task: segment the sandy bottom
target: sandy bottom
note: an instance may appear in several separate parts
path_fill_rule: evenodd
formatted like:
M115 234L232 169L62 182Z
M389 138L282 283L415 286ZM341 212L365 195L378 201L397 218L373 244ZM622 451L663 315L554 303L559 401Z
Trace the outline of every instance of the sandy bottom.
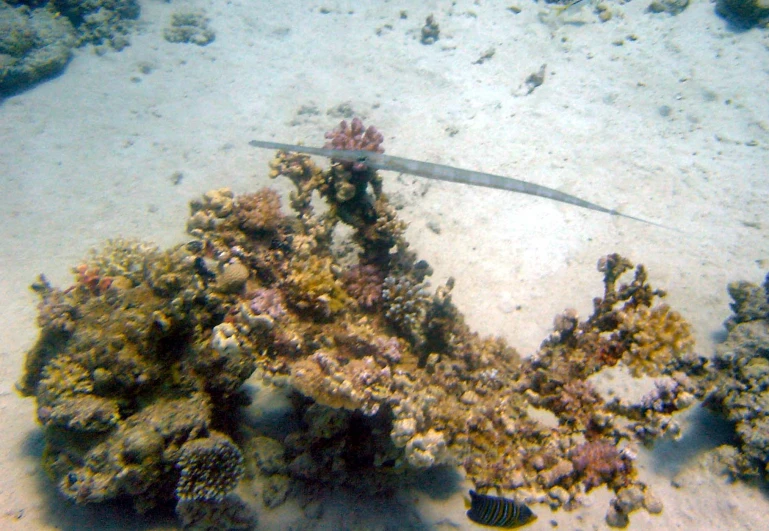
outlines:
M648 267L652 284L669 292L667 301L694 325L700 353L709 355L724 336L722 323L729 313L726 283L740 279L761 282L769 266L766 205L769 188L769 32L758 30L736 32L714 13L713 3L697 0L678 16L647 14L648 0L609 5L615 16L603 24L589 7L557 18L538 16L545 7L526 1L277 2L192 0L184 4L206 9L217 39L206 47L165 42L161 34L178 2L143 1L142 24L129 49L100 56L81 49L63 75L0 103L1 248L0 253L0 318L4 324L0 360L0 529L171 529L172 518L137 518L126 506L76 507L60 498L40 471L41 433L35 422L33 400L21 400L13 390L25 352L36 338L36 299L27 287L41 271L57 286L71 283L70 268L103 240L117 236L143 238L165 246L183 241L188 201L213 188L227 186L240 193L270 184L265 172L272 152L248 147L251 138L322 145L324 132L334 127L348 109L385 133L387 153L526 179L678 230L670 230L523 195L386 174L385 189L401 207L412 245L434 268L433 286L455 276L454 299L475 330L501 336L529 356L550 330L553 315L570 306L587 315L602 283L595 266L599 257L614 251ZM639 457L640 475L666 503L661 516L633 513L630 529L764 529L769 500L761 490L709 472L701 453L724 441L721 425L696 408L684 420L684 440L662 443ZM387 501L331 493L320 511L289 504L261 516L263 529L339 529L343 520L351 527L374 528L392 520L394 529L475 529L464 515L462 479L447 493L440 475L433 484ZM586 506L570 513L535 507L540 516L531 529L603 529L609 493L597 489ZM440 40L430 46L419 43L419 30L431 12L441 26ZM529 94L524 80L546 63L545 82ZM618 377L610 385L621 394L630 383ZM494 56L476 65L492 48Z

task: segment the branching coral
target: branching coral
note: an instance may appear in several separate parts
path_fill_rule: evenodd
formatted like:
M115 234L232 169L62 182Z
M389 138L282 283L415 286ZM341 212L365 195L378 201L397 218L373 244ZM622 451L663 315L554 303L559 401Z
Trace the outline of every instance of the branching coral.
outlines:
M666 305L653 306L655 299L665 295L663 291L652 289L648 283L645 267L638 265L631 283L616 286L618 279L633 266L619 255L610 255L598 262L598 270L604 273L604 297L594 299L594 312L585 322L579 323L573 310L556 318L556 330L543 344L543 351L535 365L558 373L560 377L554 382L540 382L545 386L555 386L574 378L583 379L607 366L613 366L621 361L628 366L635 375L646 374L653 376L670 372L678 366L693 362L692 352L693 340L688 323ZM564 350L571 352L572 358L563 357Z
M608 409L631 420L629 426L639 440L648 445L661 436L666 434L675 437L680 436L680 427L673 418L673 414L690 406L697 396L701 397L703 384L702 379L691 379L684 372L676 371L669 377L655 382L655 389L643 397L639 404L629 404L624 400L616 398L607 405Z
M590 382L583 380L574 380L566 383L562 388L560 394L552 396L548 408L555 412L562 422L578 430L593 432L599 427L595 425L598 420L593 418L594 413L605 402Z
M629 347L624 359L634 375L648 374L656 377L664 370L675 365L678 358L690 352L694 344L689 325L678 313L673 311L666 305L662 304L653 308L639 307L620 314L621 321L619 328L622 339Z
M389 276L383 280L382 297L385 310L385 317L405 336L418 345L423 344L426 340L424 329L427 312L430 302L426 284L417 282L409 276Z
M346 150L363 150L383 153L384 149L381 146L384 140L383 135L373 126L365 127L360 119L355 116L349 125L344 119L335 129L326 133L325 137L328 141L325 143L324 148ZM361 171L365 169L365 165L361 163L348 164L354 171Z
M643 266L637 266L630 284L618 284L623 274L633 269L632 263L617 255L609 255L598 262L598 268L604 275L604 297L594 299L594 312L586 321L580 321L573 309L556 318L554 332L543 343L541 349L519 384L531 404L555 412L562 427L584 430L585 443L574 439L560 439L572 461L574 473L560 476L558 484L568 491L567 500L573 499L581 486L586 490L606 482L618 493L631 486L646 494L648 488L637 480L629 453L621 453L622 442L637 439L646 443L667 432L677 433L677 426L670 417L673 413L690 405L698 387L679 372L685 370L698 374L704 362L691 353L693 343L687 322L663 304L655 305L655 299L664 296L663 291L651 289ZM658 384L656 394L647 396L640 404L630 404L618 399L606 404L585 379L605 368L623 364L633 375L674 376L676 385ZM611 514L614 523L628 516L617 509L621 504L614 503ZM610 468L604 469L592 463L594 459ZM553 458L543 454L544 463ZM632 511L642 506L633 504Z

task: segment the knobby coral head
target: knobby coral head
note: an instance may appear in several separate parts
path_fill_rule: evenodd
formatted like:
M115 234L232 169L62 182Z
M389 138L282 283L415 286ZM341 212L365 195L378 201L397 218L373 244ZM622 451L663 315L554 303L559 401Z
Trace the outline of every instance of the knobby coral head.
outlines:
M361 308L368 310L372 310L382 301L382 292L385 275L383 271L375 264L356 264L347 270L343 276L343 281L347 290L357 302Z
M583 475L583 480L587 490L609 481L614 477L622 475L628 470L628 464L622 454L614 444L602 439L586 442L575 448L571 454L573 464L576 471Z
M347 120L342 120L338 126L324 135L327 141L323 147L327 149L350 150L359 150L370 151L383 154L384 150L381 146L384 140L383 136L373 125L366 128L360 118L356 117L348 124ZM352 163L346 162L342 164L351 166L354 171L362 171L366 169L365 164L360 162Z

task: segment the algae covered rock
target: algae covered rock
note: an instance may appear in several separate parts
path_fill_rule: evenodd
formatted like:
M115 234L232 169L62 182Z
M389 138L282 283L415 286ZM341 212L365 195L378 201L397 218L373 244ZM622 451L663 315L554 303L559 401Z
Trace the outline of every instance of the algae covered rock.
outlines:
M164 37L168 42L177 43L189 43L204 46L209 44L215 40L215 32L209 28L209 20L203 11L181 11L173 14L171 19L170 26L164 30Z
M71 49L76 43L75 30L66 18L57 17L51 12L45 9L30 9L26 7L13 8L5 4L0 4L0 94L18 91L32 84L60 73L66 66L72 55Z
M732 309L736 313L725 322L729 331L726 341L718 346L713 363L711 390L705 399L705 405L735 424L736 443L727 464L730 473L739 477L761 477L769 480L769 394L769 291L769 275L762 287L746 282L733 283L729 285L729 293L733 300Z
M24 1L0 2L0 94L16 92L63 71L72 56L72 48L86 44L95 44L101 51L105 46L119 51L129 44L128 36L140 14L139 3L135 0L26 0Z
M648 5L647 11L653 13L661 13L665 12L671 15L677 15L683 12L689 6L689 0L654 0Z
M740 25L747 26L766 25L769 21L769 0L716 0L716 11L719 15Z
M78 45L89 43L96 45L105 45L117 50L125 48L129 43L128 35L133 28L134 22L140 15L140 7L137 0L52 0L50 4L63 16L70 20L78 32Z

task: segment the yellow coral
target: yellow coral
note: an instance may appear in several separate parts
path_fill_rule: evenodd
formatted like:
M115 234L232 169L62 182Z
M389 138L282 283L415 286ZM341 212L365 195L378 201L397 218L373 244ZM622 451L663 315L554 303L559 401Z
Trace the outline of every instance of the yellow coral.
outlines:
M47 405L53 403L62 397L69 397L79 394L93 393L93 381L87 369L81 365L68 359L55 358L43 370L42 377L38 385L38 402Z
M333 260L329 257L310 256L307 260L295 259L291 261L290 266L291 271L287 279L287 283L290 299L299 310L307 310L315 314L327 318L341 311L350 300L341 282L337 278L332 270Z
M619 314L622 320L619 329L630 335L630 349L622 358L634 376L646 375L659 376L664 368L675 360L692 351L694 342L689 323L678 313L670 309L668 305L662 304L652 308L641 306Z

